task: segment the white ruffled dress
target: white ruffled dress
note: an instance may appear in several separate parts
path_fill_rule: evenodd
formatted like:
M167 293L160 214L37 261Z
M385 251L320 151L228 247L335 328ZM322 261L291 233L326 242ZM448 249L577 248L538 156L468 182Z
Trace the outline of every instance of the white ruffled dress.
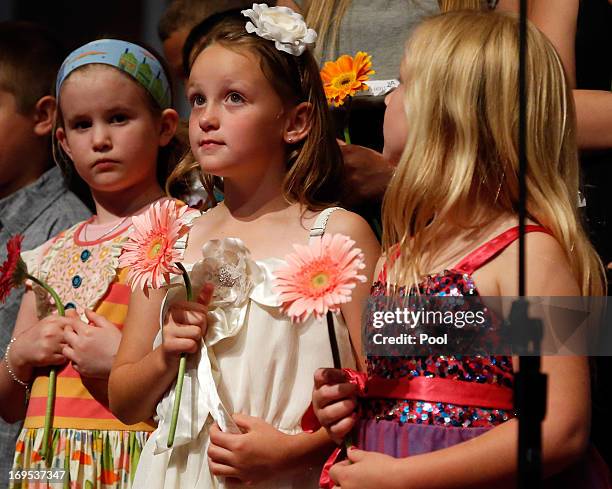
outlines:
M239 432L231 417L231 413L241 413L261 418L286 434L302 433L301 420L311 402L314 372L317 368L333 366L326 319L309 318L303 323L295 324L281 311L277 293L273 292L274 270L286 262L276 257L253 261L240 239L226 238L207 242L202 249L203 259L194 265L184 264L192 278L194 298L205 282L213 282L215 289L208 315L208 328L199 353L189 356L183 388L178 425L173 448L166 447L175 390L174 384L157 407L159 426L149 439L142 452L133 486L134 489L199 489L241 487L238 483L215 477L209 471L207 453L209 442L209 428L214 421L226 432ZM260 488L317 489L320 467L302 473L274 478L252 487ZM336 335L343 367L355 367L348 331L340 314L334 318ZM181 277L176 277L164 301L161 314L162 319L169 304L186 297ZM311 232L311 236L322 235L332 207L322 212ZM161 343L161 328L154 342L155 347Z

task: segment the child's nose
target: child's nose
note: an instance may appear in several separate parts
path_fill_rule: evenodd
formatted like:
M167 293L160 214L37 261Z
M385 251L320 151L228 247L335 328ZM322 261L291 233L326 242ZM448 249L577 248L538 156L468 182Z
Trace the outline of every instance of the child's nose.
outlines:
M216 111L212 106L212 103L203 110L202 110L198 121L200 128L204 131L215 129L219 127L219 119L216 113Z
M94 125L92 133L92 146L95 151L101 151L111 148L112 144L109 132L105 126L99 125Z

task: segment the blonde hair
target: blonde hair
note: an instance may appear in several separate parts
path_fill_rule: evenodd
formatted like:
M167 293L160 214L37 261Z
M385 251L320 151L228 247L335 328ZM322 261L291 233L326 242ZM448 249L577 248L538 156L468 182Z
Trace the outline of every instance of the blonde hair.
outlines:
M238 12L232 11L211 16L193 30L186 42L185 52L189 53L188 65L190 70L198 55L214 43L233 50L247 50L257 56L262 72L283 101L297 104L308 101L311 105L309 133L303 140L288 147L286 171L283 183L283 193L288 202L301 204L311 210L323 209L339 199L339 191L342 187L343 169L341 152L336 141L318 67L311 53L307 50L299 57L277 50L273 42L246 32L244 16ZM195 169L198 165L190 154L179 165L170 177L169 181L183 178L185 174ZM204 175L205 187L214 204L213 186L219 186L219 181L211 175Z
M327 46L329 53L334 53L337 47L340 26L343 18L347 10L351 3L351 0L308 0L305 5L304 16L307 24L318 33L315 55L320 60ZM482 0L438 0L438 4L441 12L447 12L452 10L465 9L478 9L482 8ZM411 0L408 2L414 5L418 4L419 0Z
M403 154L383 202L383 245L388 257L399 247L401 254L391 271L394 284L412 286L419 282L428 265L424 259L426 252L440 245L443 236L457 227L474 230L507 213L516 213L518 204L518 20L505 14L461 11L444 14L428 19L415 31L406 48L402 70L405 85L404 104L409 122L409 130ZM603 293L603 268L581 225L577 209L578 193L578 167L573 102L558 55L542 34L530 25L528 29L527 72L527 210L529 217L549 230L563 248L583 294L596 295Z

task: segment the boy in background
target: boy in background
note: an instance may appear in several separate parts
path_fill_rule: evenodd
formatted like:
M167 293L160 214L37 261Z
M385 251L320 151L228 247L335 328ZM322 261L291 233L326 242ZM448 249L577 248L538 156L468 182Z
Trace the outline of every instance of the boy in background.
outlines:
M185 78L182 61L182 51L185 40L192 28L206 18L218 12L238 8L251 8L253 1L241 0L173 0L160 19L158 26L158 33L163 45L164 55L176 79L180 80ZM266 2L271 6L277 2Z
M66 188L60 169L54 166L51 151L51 134L57 103L52 95L57 71L64 57L64 52L59 42L40 26L22 22L0 22L0 264L7 258L6 243L15 234L23 234L23 251L34 248L75 223L86 218L90 213L86 206ZM4 304L0 304L0 350L3 356L1 368L6 368L4 354L11 338L23 290L12 290ZM20 427L18 423L10 425L0 419L0 489L6 488L13 459L15 443Z

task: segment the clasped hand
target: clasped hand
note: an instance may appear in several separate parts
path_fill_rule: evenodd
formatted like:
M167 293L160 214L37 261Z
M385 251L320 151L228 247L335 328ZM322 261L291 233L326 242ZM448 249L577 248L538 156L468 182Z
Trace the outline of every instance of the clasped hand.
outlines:
M19 335L11 349L11 363L23 371L28 371L28 375L20 374L19 378L25 378L31 376L31 368L65 364L67 360L62 352L65 345L64 330L67 326L79 320L71 316L66 317L53 314L45 317Z
M348 453L348 459L338 463L331 467L329 474L337 489L377 489L381 487L381 481L385 480L385 489L408 489L403 472L406 468L405 459L397 459L381 453L363 451L355 448L349 448Z
M351 206L360 205L373 201L380 201L384 194L394 170L393 166L379 153L369 148L357 145L347 145L343 141L339 141L340 146L343 156L345 168L346 188L350 188L351 192L345 196L344 201L345 205Z
M358 418L356 413L357 405L357 385L348 382L346 374L340 369L323 368L316 371L314 376L313 407L314 413L321 424L336 443L340 444L353 429ZM399 460L384 454L368 452L352 448L348 452L348 459L332 466L329 473L330 477L338 488L345 489L378 489L384 473L385 487L392 488L405 488L402 473L404 467Z
M242 414L234 414L233 419L243 434L223 433L215 423L210 430L210 444L208 449L209 465L211 471L214 475L236 479L245 484L255 484L264 480L276 477L289 466L288 455L291 451L289 446L292 436L281 432L262 419Z
M67 311L67 317L73 319L64 330L64 338L65 344L62 350L64 357L72 362L73 367L81 376L91 378L108 378L112 365L120 343L122 334L115 325L103 316L86 308L85 315L89 321L88 325L78 319L76 312L72 310Z

